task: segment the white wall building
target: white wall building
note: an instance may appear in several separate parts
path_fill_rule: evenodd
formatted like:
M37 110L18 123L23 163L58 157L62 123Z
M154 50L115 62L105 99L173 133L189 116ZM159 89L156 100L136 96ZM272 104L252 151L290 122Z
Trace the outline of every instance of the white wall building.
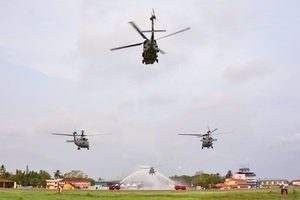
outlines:
M284 179L263 179L259 180L260 189L261 188L272 188L276 187L276 188L280 186L281 185L288 185L288 180Z
M259 186L258 181L258 180L255 173L251 171L250 172L250 168L240 168L238 172L236 172L233 176L234 179L239 179L246 180L250 187L253 188L257 188Z

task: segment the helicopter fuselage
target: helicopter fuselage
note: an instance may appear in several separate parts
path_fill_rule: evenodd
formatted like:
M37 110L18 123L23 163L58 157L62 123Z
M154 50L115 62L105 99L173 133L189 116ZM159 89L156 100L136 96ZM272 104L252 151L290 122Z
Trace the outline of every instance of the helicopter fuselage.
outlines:
M143 55L142 53L143 58L142 62L145 64L153 64L155 61L158 62L158 58L157 60L158 54L157 54L159 51L158 46L156 42L156 40L145 40L143 44Z
M205 148L213 148L213 141L217 141L218 140L211 137L204 137L201 139L202 143L202 149Z
M150 175L154 175L156 171L155 170L153 167L150 167L149 172Z
M89 148L89 144L88 139L84 138L85 139L78 139L74 142L78 147L83 148L87 148L88 149Z

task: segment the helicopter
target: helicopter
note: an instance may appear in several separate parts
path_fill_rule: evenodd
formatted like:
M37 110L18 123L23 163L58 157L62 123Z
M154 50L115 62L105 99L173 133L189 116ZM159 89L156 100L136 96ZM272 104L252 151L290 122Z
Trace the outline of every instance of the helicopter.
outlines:
M151 166L149 170L149 173L150 175L154 175L156 172L154 168L154 167Z
M148 173L150 174L148 175L153 175L157 172L156 171L153 166L142 166L141 169L149 169Z
M94 135L88 135L84 134L84 129L83 131L82 129L81 134L78 134L75 130L72 134L56 133L52 133L53 135L68 136L73 136L74 139L72 140L66 140L66 142L71 142L72 144L72 142L76 145L78 146L78 150L80 150L82 148L87 148L88 151L89 149L89 142L87 137L85 136L96 136ZM97 135L99 135L98 133Z
M214 149L213 148L213 142L218 140L216 139L211 136L213 132L217 131L219 129L215 128L215 129L211 131L209 127L208 126L208 131L204 134L179 134L177 135L193 136L198 137L202 137L201 141L202 143L202 149L205 148L209 149L210 148Z
M156 39L154 37L154 33L157 32L166 32L166 30L154 30L154 20L156 20L156 17L153 9L152 8L151 18L150 16L151 24L151 30L147 30L143 31L139 29L137 25L132 21L129 22L129 24L146 40L143 42L114 48L110 49L112 51L141 45L143 44L143 51L142 56L143 58L142 63L147 65L156 62L158 63L157 55L159 51L162 55L166 53L158 47L157 40L158 40L177 34L186 31L190 29L190 27L188 27L184 29L178 31L164 36ZM143 34L146 32L151 32L151 38L149 39Z

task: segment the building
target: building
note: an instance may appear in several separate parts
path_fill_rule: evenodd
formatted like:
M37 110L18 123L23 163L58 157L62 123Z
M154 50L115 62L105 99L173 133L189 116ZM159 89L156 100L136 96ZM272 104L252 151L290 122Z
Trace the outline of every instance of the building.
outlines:
M91 185L90 181L87 180L82 178L67 178L63 179L52 179L46 180L46 189L58 189L58 183L62 184L64 190L77 189L90 189Z
M45 181L45 188L48 189L58 189L58 183L61 182L59 183L64 184L62 181L62 179L49 179Z
M66 178L62 180L64 181L64 183L69 185L75 188L76 189L90 189L91 187L91 182L85 179L81 178ZM65 189L65 186L64 187Z
M0 188L16 188L16 182L5 179L0 179Z
M249 188L251 187L246 180L242 179L228 178L229 179L225 179L224 183L219 183L215 185L216 187L220 189L224 189L231 188L231 189L238 188Z
M71 190L75 189L75 187L69 183L65 183L63 186L63 190Z
M259 183L257 177L256 179L256 174L254 172L250 171L250 168L240 168L238 172L236 172L233 176L234 179L239 179L246 180L247 184L251 187L249 188L255 188L259 187Z
M291 184L294 186L300 186L300 179L296 179L296 180L291 181Z
M281 185L288 185L289 181L288 183L288 180L284 179L262 179L260 180L259 181L259 187L262 188L277 188Z

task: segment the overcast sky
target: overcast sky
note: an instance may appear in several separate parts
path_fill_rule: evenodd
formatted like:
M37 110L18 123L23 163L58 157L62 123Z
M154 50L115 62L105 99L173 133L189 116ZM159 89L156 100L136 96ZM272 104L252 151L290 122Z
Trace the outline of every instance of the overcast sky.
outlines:
M300 39L300 1L252 0L225 0L119 1L78 1L15 1L0 1L0 151L0 164L5 164L8 170L14 172L16 168L25 170L27 164L31 170L45 169L51 173L58 169L64 173L74 169L80 169L93 178L112 178L129 175L141 165L156 166L158 171L166 175L192 175L197 171L226 174L228 170L236 171L241 167L250 167L261 178L300 178L299 168L300 138ZM142 65L142 46L111 52L110 48L141 42L143 38L129 25L128 21L135 21L141 29L149 29L152 7L156 14L156 29L167 29L167 34L191 26L189 31L159 41L158 46L168 54L158 56L159 62L152 65ZM52 136L50 132L71 132L85 130L87 134L108 133L102 136L90 138L90 149L78 151L75 145L65 142L66 137ZM213 149L201 149L200 139L178 135L178 133L204 133L208 126L228 134L218 135Z

